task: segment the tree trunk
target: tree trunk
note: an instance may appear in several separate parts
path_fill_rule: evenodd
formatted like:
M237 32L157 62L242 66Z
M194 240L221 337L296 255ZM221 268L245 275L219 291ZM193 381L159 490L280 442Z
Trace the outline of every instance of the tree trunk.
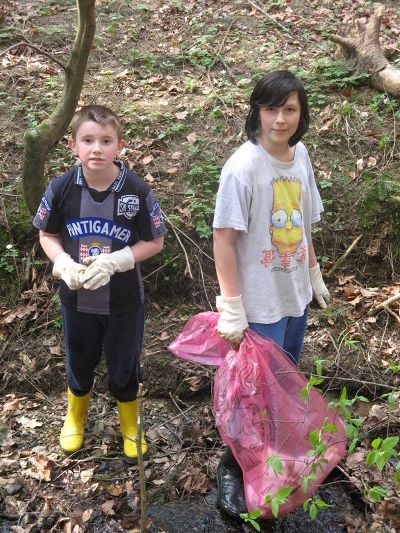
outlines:
M88 58L95 33L96 24L95 7L96 0L76 0L78 11L78 31L72 48L69 62L65 69L65 74L63 92L56 108L49 118L33 129L26 131L24 138L25 146L22 174L23 192L26 203L30 212L34 214L39 204L46 185L44 177L45 163L50 150L62 137L66 132L77 105L83 84Z
M333 35L329 37L330 40L341 45L346 55L356 61L356 72L359 73L365 72L370 74L369 82L371 86L394 96L400 96L400 71L393 66L385 56L380 46L379 39L380 26L384 7L378 4L366 25L358 19L357 24L358 31L356 37L345 37L337 35Z

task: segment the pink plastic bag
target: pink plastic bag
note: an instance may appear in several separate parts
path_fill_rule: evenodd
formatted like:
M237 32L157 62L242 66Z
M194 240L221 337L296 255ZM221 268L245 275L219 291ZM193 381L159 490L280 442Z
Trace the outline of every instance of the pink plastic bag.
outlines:
M204 312L199 314L192 316L185 325L183 330L173 342L167 347L173 354L180 358L194 362L209 365L220 366L224 361L226 355L231 348L230 343L226 341L218 335L215 328L220 314L212 312Z
M265 504L265 495L273 496L284 487L291 487L292 491L284 503L279 505L279 517L287 514L303 503L314 492L345 454L346 440L344 425L336 412L329 408L323 396L313 387L306 391L307 381L297 368L274 342L247 330L239 350L227 349L225 341L219 341L215 326L219 315L215 313L200 313L189 320L183 331L168 348L179 357L207 364L214 358L220 366L214 381L214 413L217 427L222 439L231 449L242 469L247 507L249 512L257 508L261 508L263 518L273 518L271 504ZM315 447L320 434L320 445L327 448L317 458L311 450L310 435ZM190 341L191 335L199 341L196 352L196 343ZM215 353L219 346L223 351L220 356ZM221 355L225 356L224 362L220 365ZM184 349L189 345L189 352L185 354ZM204 357L201 351L202 347L206 350ZM311 475L306 486L305 478ZM272 468L272 462L279 467Z

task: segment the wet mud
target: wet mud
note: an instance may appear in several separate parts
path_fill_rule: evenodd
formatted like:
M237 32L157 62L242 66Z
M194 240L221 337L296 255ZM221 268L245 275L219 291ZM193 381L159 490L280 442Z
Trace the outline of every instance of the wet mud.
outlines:
M241 521L236 521L225 516L217 507L217 491L215 489L203 497L197 497L187 501L171 503L148 509L153 524L149 530L153 533L240 533L248 533L256 531L253 527ZM261 531L267 533L339 533L347 531L349 523L363 522L363 513L347 492L343 483L321 486L316 495L332 507L319 511L315 521L300 507L294 512L277 520L260 521Z

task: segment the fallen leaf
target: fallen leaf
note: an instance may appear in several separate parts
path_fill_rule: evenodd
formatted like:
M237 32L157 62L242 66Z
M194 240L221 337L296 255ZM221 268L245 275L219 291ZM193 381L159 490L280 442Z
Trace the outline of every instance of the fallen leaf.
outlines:
M160 338L158 339L163 341L169 339L171 336L171 334L170 334L165 331L163 331L159 337Z
M43 423L35 419L31 419L23 415L19 417L16 417L16 421L20 424L25 428L34 429L34 428L43 426Z
M27 305L18 307L17 309L11 312L7 313L5 317L1 319L1 323L8 324L12 322L16 319L23 318L31 314L37 310L37 308L36 304L29 304Z
M127 70L129 69L125 69L114 77L116 78L114 79L122 79L126 77L129 71Z
M157 480L152 480L152 483L157 486L158 486L162 485L166 483L166 480L164 479L155 479Z
M101 505L102 510L104 513L105 514L110 516L115 514L115 511L113 510L114 502L115 504L114 500L108 500Z
M49 348L49 352L53 355L61 355L62 353L61 347L59 345L57 346L50 346Z
M14 399L5 403L2 407L2 412L8 412L18 410L20 407L20 400L18 399Z
M187 137L188 142L191 144L195 144L197 140L197 135L194 133L190 133Z
M81 480L85 483L92 479L93 477L94 472L95 468L91 468L91 469L82 470L80 473Z
M20 466L18 461L14 459L2 458L0 464L0 473L5 473L9 475L10 473L11 472L19 470Z
M94 510L92 509L86 509L82 514L82 519L83 523L89 521L92 516L94 512Z
M123 491L122 487L119 485L115 485L107 492L112 496L120 496Z
M367 165L370 169L371 168L375 167L377 163L377 159L375 157L371 156L368 158Z
M186 118L188 114L188 111L185 111L181 112L175 113L175 117L180 120L182 120Z
M344 285L350 281L355 278L355 275L341 276L340 274L338 277L338 285Z
M192 377L188 377L184 378L184 380L189 386L190 390L195 392L199 390L202 386L203 384L203 378L200 376L190 376Z
M173 160L176 160L181 158L182 157L182 153L181 151L177 151L173 153L171 157L172 157Z
M175 167L171 167L167 169L168 174L172 175L176 175L177 174L179 169L177 168L179 167L173 166Z
M32 466L36 468L37 472L29 471L32 477L40 480L47 481L47 482L51 481L52 476L55 466L55 462L42 454L35 454L28 458Z
M153 174L147 173L144 177L145 180L151 183L154 182L155 178L151 175Z
M356 165L358 171L362 171L364 167L364 160L361 158L357 160Z
M141 161L142 164L145 165L149 164L154 158L152 154L145 156Z

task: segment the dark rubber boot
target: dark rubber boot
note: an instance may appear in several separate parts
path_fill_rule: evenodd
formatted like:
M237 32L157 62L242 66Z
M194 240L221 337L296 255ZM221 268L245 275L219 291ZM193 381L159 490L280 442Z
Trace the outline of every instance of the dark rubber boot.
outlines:
M242 471L233 454L229 448L223 456L218 466L217 471L218 499L218 505L221 510L231 517L236 518L240 518L240 513L247 513L247 509L245 499Z

